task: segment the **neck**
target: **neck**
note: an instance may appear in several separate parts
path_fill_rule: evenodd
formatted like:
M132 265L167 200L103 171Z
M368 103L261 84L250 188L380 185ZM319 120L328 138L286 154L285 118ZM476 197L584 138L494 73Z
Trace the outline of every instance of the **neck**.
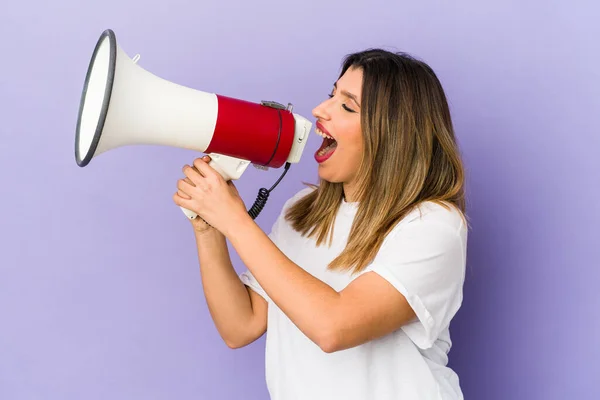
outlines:
M345 201L348 203L356 202L357 201L356 196L356 191L354 183L350 182L352 183L343 183L343 193Z

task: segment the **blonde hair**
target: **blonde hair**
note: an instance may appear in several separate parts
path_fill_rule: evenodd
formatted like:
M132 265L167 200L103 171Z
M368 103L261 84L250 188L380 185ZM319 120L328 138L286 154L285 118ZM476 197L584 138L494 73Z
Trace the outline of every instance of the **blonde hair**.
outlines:
M446 207L453 206L465 214L464 170L454 133L448 104L441 84L432 69L426 64L404 53L394 53L379 49L372 49L349 55L344 59L340 77L350 68L360 68L363 73L361 104L361 123L364 151L357 175L357 187L356 198L359 202L346 247L327 267L332 270L360 272L370 263L379 250L386 236L400 220L422 202L433 201ZM317 246L323 244L328 236L332 237L335 218L343 199L343 183L333 183L321 180L314 190L291 206L285 216L295 230L310 237L316 237Z

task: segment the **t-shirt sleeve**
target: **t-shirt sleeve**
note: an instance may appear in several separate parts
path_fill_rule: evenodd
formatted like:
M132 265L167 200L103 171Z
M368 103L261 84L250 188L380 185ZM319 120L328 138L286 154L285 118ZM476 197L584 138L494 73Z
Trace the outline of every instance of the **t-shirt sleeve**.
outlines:
M242 282L245 285L249 287L255 292L257 293L267 301L270 301L270 298L250 271L247 269L239 275ZM273 226L271 233L268 235L271 240L277 245L276 239L277 235L276 234L276 227L278 222L276 221Z
M462 229L452 225L430 218L417 219L396 228L391 232L374 260L363 272L373 271L391 283L406 299L416 314L416 319L400 328L419 348L426 349L431 347L445 328L447 328L462 303L462 289L465 271L465 244L466 238Z
M302 197L314 190L313 188L305 188L296 193L296 194L286 201L268 236L277 247L281 248L281 242L283 240L282 230L286 228L284 226L286 223L285 218L285 214L290 206ZM264 298L267 301L271 301L267 294L250 271L247 269L239 275L242 282Z
M247 269L239 275L242 282L256 292L268 302L271 300L260 284L256 279L249 269ZM279 247L278 243L280 239L280 226L283 222L284 211L283 211L282 211L274 223L268 236L275 245ZM286 206L285 204L283 210L284 210Z

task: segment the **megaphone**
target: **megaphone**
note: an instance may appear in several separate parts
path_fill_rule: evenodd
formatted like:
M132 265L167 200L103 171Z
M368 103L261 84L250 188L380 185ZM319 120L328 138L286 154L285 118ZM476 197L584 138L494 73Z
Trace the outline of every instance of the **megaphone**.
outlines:
M299 162L313 124L305 118L293 112L291 103L287 106L271 101L252 102L188 88L156 76L137 65L139 54L132 59L117 44L115 33L108 28L100 36L93 52L86 76L78 113L75 142L75 157L78 165L83 168L95 157L109 150L124 146L145 144L171 146L193 150L211 155L210 165L226 180L237 180L250 164L262 169L285 167L284 175L291 164ZM260 213L270 190L262 189L255 204L249 212L254 219ZM196 213L182 207L183 213L191 219L197 218Z

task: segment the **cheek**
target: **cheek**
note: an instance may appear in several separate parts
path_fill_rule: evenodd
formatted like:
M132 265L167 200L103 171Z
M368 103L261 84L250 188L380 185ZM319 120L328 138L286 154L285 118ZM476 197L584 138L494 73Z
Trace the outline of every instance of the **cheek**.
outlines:
M345 168L350 170L354 170L358 169L363 152L363 146L362 135L360 131L356 131L352 132L349 132L344 141L342 150L344 154L344 160Z
M355 163L358 164L363 152L363 141L362 132L358 118L350 119L346 116L346 118L339 118L338 123L334 128L339 134L338 144L341 156L343 154L344 161L342 161L347 167L351 168Z
M363 145L363 140L361 131L359 130L354 129L348 137L347 143L349 150L350 150L355 153L362 153Z

